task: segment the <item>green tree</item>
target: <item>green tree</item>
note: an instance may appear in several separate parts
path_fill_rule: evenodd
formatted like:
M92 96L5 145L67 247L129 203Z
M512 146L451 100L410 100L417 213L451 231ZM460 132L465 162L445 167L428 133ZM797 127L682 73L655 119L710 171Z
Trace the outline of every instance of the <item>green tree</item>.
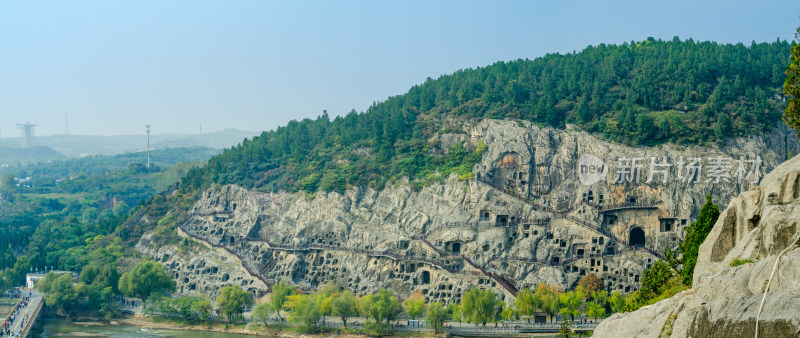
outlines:
M716 140L718 144L722 145L727 137L732 134L733 126L730 118L725 113L721 113L718 118L714 126L714 133Z
M211 304L209 300L202 297L184 296L176 298L169 298L161 295L151 297L151 305L147 310L149 312L156 310L167 316L174 316L179 317L185 320L199 320L204 321L210 319L211 308Z
M115 293L110 286L105 286L99 283L89 284L79 283L73 286L79 297L78 301L82 311L91 312L98 316L109 318L117 315L118 307L118 301Z
M295 288L289 286L282 281L281 281L272 287L272 291L270 295L269 303L275 313L281 318L280 311L284 309L284 304L286 301L288 296L295 294Z
M245 309L252 304L252 299L251 294L237 285L231 285L223 288L217 298L217 305L222 313L228 318L228 323L233 322L234 317L244 313Z
M661 294L668 285L667 283L673 275L673 272L669 264L660 260L655 262L652 266L648 268L643 272L642 280L642 284L640 291L645 298L653 298Z
M357 301L355 297L350 291L345 291L335 297L331 305L331 310L333 315L340 317L342 321L345 328L347 327L347 319L354 316L358 315Z
M317 290L316 295L316 301L320 309L322 316L323 324L325 321L325 315L331 314L332 304L334 299L338 294L340 290L339 286L332 281L330 281L323 285Z
M491 319L495 324L495 327L497 327L499 322L504 319L503 318L503 313L504 313L506 309L505 305L507 304L503 301L504 300L496 299L495 304L494 313ZM511 315L513 315L513 309L512 307L512 311Z
M37 283L37 289L45 294L44 299L47 306L55 308L60 314L65 315L71 314L71 310L77 305L78 299L78 294L73 285L73 277L69 274L58 274L51 272L45 276L45 278Z
M5 217L6 211L8 205L13 202L14 198L14 194L17 189L16 185L16 181L13 175L9 173L4 175L0 179L0 212L2 212L2 216Z
M800 135L800 28L798 28L795 34L795 38L797 42L792 45L790 52L790 61L785 71L786 78L783 84L783 93L788 98L786 107L784 111L783 120L793 129Z
M274 311L273 307L268 303L263 303L255 306L253 310L253 320L262 322L266 326L268 322L270 316Z
M103 287L111 287L114 292L118 292L118 290L120 275L114 263L102 264L104 263L93 263L86 266L82 269L80 276L79 281L86 284L97 284Z
M139 297L144 304L152 294L160 292L174 292L176 288L176 283L165 271L164 265L151 260L147 260L138 264L129 272L123 274L119 281L119 289L124 295Z
M541 310L549 315L551 322L555 320L555 315L559 313L560 308L559 307L559 294L547 294L541 297L542 301Z
M654 121L651 115L647 113L639 113L636 119L636 127L637 129L635 139L638 144L652 143L654 141L655 127Z
M394 296L392 292L382 288L377 291L376 293L362 297L359 303L359 308L364 316L374 319L376 323L379 323L385 319L387 325L400 311L401 307L397 297Z
M681 264L682 264L681 259L678 258L675 251L667 247L664 251L664 260L672 269L675 273L680 274L681 272L680 268Z
M562 307L559 309L559 313L563 316L570 316L573 321L575 316L579 316L581 314L580 310L580 306L582 305L585 298L584 294L582 290L574 290L559 295L559 301Z
M208 321L211 317L212 307L211 302L207 299L199 299L191 303L190 308L195 317L196 320L204 321Z
M599 317L603 317L606 313L606 309L602 305L595 302L590 302L586 304L587 308L587 316L595 318L595 320Z
M641 291L640 289L629 294L624 297L624 301L623 310L629 312L634 311L640 308L647 303L648 299Z
M336 294L330 294L324 295L317 293L315 300L319 306L320 312L322 316L323 322L324 323L326 315L331 314L332 303Z
M440 334L443 330L444 322L448 314L446 310L441 302L431 302L427 307L426 321L428 324L428 326L434 328L436 334Z
M609 305L610 303L612 313L616 313L624 311L625 305L625 300L623 296L621 295L619 291L614 291L609 299Z
M295 294L293 295L287 296L286 307L289 311L289 321L300 325L301 330L307 333L315 332L318 328L317 324L322 315L322 312L317 301L314 299L316 295Z
M700 245L702 244L716 222L720 214L718 206L712 203L711 195L707 195L705 204L701 208L697 220L691 223L686 232L686 239L679 244L679 248L682 253L682 263L683 267L681 273L684 284L691 286L693 278L694 270L697 260Z
M591 296L592 300L602 306L605 306L608 302L609 296L608 291L602 290L591 293Z
M404 311L410 318L415 319L419 318L423 313L425 309L425 305L426 301L421 292L422 291L416 290L410 297L404 301L402 305Z
M510 306L504 308L501 312L500 317L504 320L509 321L514 319L517 317L518 313L514 307Z
M530 322L530 316L532 316L535 311L534 296L529 289L523 289L516 294L514 303L517 311L520 315L527 318L528 322Z
M451 321L452 320L457 320L460 324L462 320L462 312L460 304L452 303L451 303L447 306L447 310L450 316Z
M484 327L488 321L494 320L495 316L495 309L497 305L496 300L496 296L491 289L483 290L476 288L472 288L463 295L461 305L462 313L469 323L482 324Z
M17 187L16 185L16 181L14 175L10 173L7 173L0 177L0 188L1 190L10 191L15 191Z

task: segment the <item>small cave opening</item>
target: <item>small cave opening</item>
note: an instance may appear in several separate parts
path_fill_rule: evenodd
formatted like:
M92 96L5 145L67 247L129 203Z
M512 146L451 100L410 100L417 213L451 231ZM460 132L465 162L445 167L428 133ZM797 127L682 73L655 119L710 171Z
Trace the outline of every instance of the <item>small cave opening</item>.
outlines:
M508 216L506 215L498 215L496 219L496 223L500 226L504 226L508 224Z
M423 270L421 276L421 284L429 284L430 282L430 272L426 270Z

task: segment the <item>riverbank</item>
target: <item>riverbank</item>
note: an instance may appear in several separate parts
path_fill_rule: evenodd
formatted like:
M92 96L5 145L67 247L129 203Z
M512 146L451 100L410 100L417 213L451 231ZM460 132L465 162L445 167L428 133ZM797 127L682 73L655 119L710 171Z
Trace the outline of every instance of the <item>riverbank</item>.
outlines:
M259 324L245 324L229 325L219 322L213 324L187 323L180 320L172 320L161 317L139 316L130 315L124 318L106 320L88 317L74 318L70 319L56 316L48 316L41 319L34 328L32 334L33 338L43 338L73 336L88 337L113 337L172 338L246 338L254 335L277 338L290 337L359 337L373 337L358 329L344 329L328 328L326 332L311 334L302 334L293 327L276 325L267 327ZM556 333L521 333L500 329L475 332L473 325L460 328L454 327L457 331L466 331L461 333L465 337L483 336L488 337L557 337ZM448 337L454 334L435 335L431 332L420 332L396 331L392 337Z
M267 326L252 323L244 324L231 324L219 323L203 324L186 322L160 317L146 316L137 314L111 320L105 320L94 318L83 318L72 321L73 324L86 327L111 326L131 326L151 330L163 329L170 330L178 330L253 336L282 337L314 337L359 338L372 337L356 329L336 329L326 328L325 332L310 334L299 333L294 327L274 325ZM444 336L425 332L396 332L392 337L440 337Z

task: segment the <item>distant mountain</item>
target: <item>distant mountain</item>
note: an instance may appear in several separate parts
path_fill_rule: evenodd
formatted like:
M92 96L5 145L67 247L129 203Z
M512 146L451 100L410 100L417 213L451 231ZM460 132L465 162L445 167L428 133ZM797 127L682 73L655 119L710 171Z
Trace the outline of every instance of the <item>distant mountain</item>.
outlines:
M96 136L90 135L79 135L61 134L63 135L37 136L34 140L34 144L51 148L55 152L67 157L77 157L89 155L112 155L145 150L147 146L147 138L146 134L138 135ZM200 134L150 134L150 140L151 148L158 149L196 147L205 147L217 149L229 148L238 144L245 138L249 138L259 134L261 132L227 129L223 131ZM0 151L13 152L9 149L20 150L20 138L0 139Z
M64 158L64 156L48 146L36 146L29 148L18 148L0 147L0 166L7 165L12 166L21 163L31 163L42 162L52 160L59 160Z

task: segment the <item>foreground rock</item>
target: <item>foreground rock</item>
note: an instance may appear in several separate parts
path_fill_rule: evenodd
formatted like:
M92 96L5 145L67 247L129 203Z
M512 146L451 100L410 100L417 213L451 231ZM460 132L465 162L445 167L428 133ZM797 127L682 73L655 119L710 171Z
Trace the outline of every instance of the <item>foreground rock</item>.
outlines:
M688 337L754 337L759 307L778 256L782 253L768 291L759 322L758 337L797 337L800 333L800 246L798 242L800 219L800 155L774 169L755 189L743 193L729 203L700 249L692 288L673 297L630 313L617 314L602 322L595 332L596 337L657 337L661 336ZM757 262L733 267L729 265L733 259L750 259Z

